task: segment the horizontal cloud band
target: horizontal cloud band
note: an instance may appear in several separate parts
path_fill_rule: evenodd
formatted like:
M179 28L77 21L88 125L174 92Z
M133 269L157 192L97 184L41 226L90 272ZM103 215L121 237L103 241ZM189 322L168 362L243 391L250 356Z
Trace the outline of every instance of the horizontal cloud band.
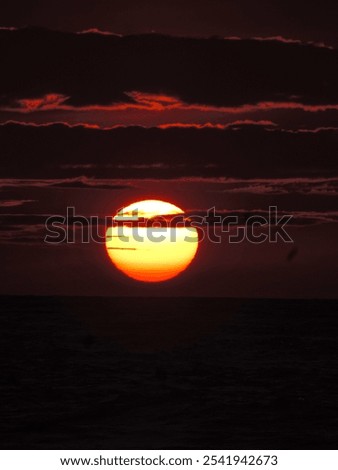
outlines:
M276 129L250 125L224 129L206 128L171 128L167 129L134 127L106 130L94 129L80 126L72 128L62 125L38 126L25 126L14 124L0 126L0 135L2 158L2 178L56 179L75 178L82 176L89 178L130 180L141 179L210 178L214 179L231 178L331 178L338 175L338 131L334 129L323 129L316 132L287 132Z
M338 105L338 50L276 40L266 41L258 40L204 39L180 38L152 35L118 36L94 34L74 34L27 28L20 30L0 30L0 45L6 52L2 58L2 72L0 78L1 98L0 105L7 107L34 107L45 96L53 97L43 105L49 109L60 104L76 107L136 103L132 91L174 97L185 103L222 107L253 105L264 102L279 103L300 103L310 106Z

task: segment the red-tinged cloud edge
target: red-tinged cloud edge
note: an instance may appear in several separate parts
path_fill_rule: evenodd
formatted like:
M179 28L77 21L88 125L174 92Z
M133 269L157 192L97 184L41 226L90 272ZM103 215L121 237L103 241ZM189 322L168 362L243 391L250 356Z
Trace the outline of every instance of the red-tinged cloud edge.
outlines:
M280 35L274 36L255 36L251 37L227 36L222 37L225 40L232 40L243 41L247 40L266 41L272 41L284 43L288 44L309 45L314 47L331 49L335 48L323 42L309 41L304 41L297 39L284 37ZM97 28L92 28L78 32L75 34L95 34L112 36L123 37L123 35L109 31L104 31Z
M0 126L4 127L9 125L15 125L25 127L43 128L48 127L56 126L60 125L69 128L78 128L78 127L87 129L106 130L111 130L122 127L127 127L118 125L105 128L100 127L99 125L93 124L84 123L80 122L75 124L71 124L67 122L60 121L56 121L40 123L35 122L25 121L8 120L3 122L0 122Z
M277 127L277 124L269 120L260 120L258 121L246 119L244 120L237 120L232 122L228 124L222 124L216 123L216 124L208 122L204 124L194 123L178 123L180 122L174 123L164 124L157 126L162 129L177 128L189 128L204 129L209 128L218 129L222 130L230 128L234 128L238 126L248 125L268 127Z
M321 126L314 128L291 129L281 128L275 122L268 120L256 120L245 119L241 120L236 120L226 124L212 123L208 122L203 124L199 123L182 123L178 122L151 126L150 127L164 130L173 129L195 129L200 130L209 129L224 130L231 129L235 131L239 129L243 126L261 127L268 131L273 131L275 130L292 134L314 134L327 131L338 131L338 127L330 126ZM0 122L1 127L13 125L28 127L40 128L51 127L60 125L72 129L80 128L107 131L123 128L133 127L146 129L150 126L134 125L127 125L119 124L111 126L101 126L97 124L90 124L83 122L73 124L63 121L54 121L41 123L28 121L7 120L7 121Z
M243 37L237 36L225 36L221 39L227 40L240 41L250 40L263 41L261 42L267 41L271 42L272 41L279 42L287 44L308 45L315 47L322 48L326 48L331 50L335 48L334 47L322 41L304 41L299 39L281 36L282 35L276 35L272 36L247 36ZM75 34L82 35L94 35L109 36L122 37L125 35L111 31L103 30L96 27L92 27L84 30L76 31ZM20 28L9 26L0 26L0 30L16 31L22 28ZM194 38L202 38L206 39L206 36L194 36ZM177 35L174 37L187 37L185 36Z
M59 108L68 98L62 95L58 94L51 93L37 98L21 99L17 100L18 108L13 108L17 111L21 110L21 112L26 112L28 113L39 110L43 111L55 109Z
M287 37L280 35L275 35L273 36L247 36L243 37L237 36L224 36L223 39L226 40L234 40L243 41L247 40L268 41L273 41L290 44L297 44L310 45L314 47L334 49L334 47L321 41L304 41L299 39ZM125 35L111 31L103 30L96 27L92 27L84 30L76 31L75 30L75 34L84 35L89 34L95 35L111 36L122 37ZM17 27L12 26L0 26L0 30L15 31L22 29ZM207 38L204 36L194 36L194 38ZM187 37L185 36L175 35L175 37Z
M51 93L35 98L24 98L17 100L13 106L6 106L0 107L0 111L6 112L25 113L48 111L54 110L59 111L88 112L89 111L133 111L135 110L153 112L160 112L176 110L181 110L202 111L207 113L214 112L230 114L240 114L259 111L284 110L300 110L308 112L316 112L334 110L338 110L338 104L326 104L310 105L295 101L275 102L259 102L255 104L249 104L233 107L221 107L198 104L188 104L173 96L144 93L137 91L124 92L134 102L117 103L113 103L109 105L96 105L75 107L67 104L69 97L55 93Z
M29 203L36 202L36 200L28 199L6 199L0 201L0 208L6 208L17 207L22 206Z
M76 32L76 34L81 34L79 35L86 34L97 34L105 36L111 36L122 37L123 35L109 31L104 31L94 27L88 29Z
M278 35L274 36L268 36L264 37L260 36L256 36L245 38L237 37L239 36L224 37L224 39L229 40L236 40L240 41L245 39L259 41L273 41L288 44L307 45L320 48L326 48L332 50L336 49L335 48L323 42L309 41L304 41L297 39L292 38L288 38Z
M265 127L269 129L278 128L290 130L289 122L295 132L304 127L303 132L311 128L315 130L322 129L334 128L334 115L338 110L338 105L308 105L292 102L279 103L267 102L235 107L220 107L201 105L190 105L172 96L148 94L137 92L127 93L134 101L130 103L116 103L109 106L97 106L75 107L67 104L67 96L51 93L39 98L20 99L14 107L0 107L0 125L12 122L30 125L62 124L74 127L79 125L95 129L112 129L120 127L142 127L147 128L156 127L164 129L175 128L193 128L203 129L207 128L224 129L244 125L253 125ZM284 110L292 114L290 120L284 120ZM296 122L292 118L293 113L297 113ZM310 126L303 125L308 118ZM303 117L298 113L306 113Z

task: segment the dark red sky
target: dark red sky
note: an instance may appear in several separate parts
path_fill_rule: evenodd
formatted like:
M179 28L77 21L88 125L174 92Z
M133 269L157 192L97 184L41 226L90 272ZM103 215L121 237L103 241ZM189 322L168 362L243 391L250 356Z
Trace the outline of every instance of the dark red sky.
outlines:
M311 297L336 297L337 257L338 125L338 61L336 23L336 2L215 1L81 1L2 2L0 45L2 53L2 73L0 77L0 137L2 153L0 187L0 250L5 276L0 288L3 294L196 295ZM142 198L161 198L176 203L188 211L202 213L214 205L219 212L254 214L267 211L271 205L294 216L291 230L295 244L236 245L203 243L192 267L179 278L160 286L146 286L125 279L113 269L102 246L77 244L52 247L43 244L45 218L52 214L65 214L67 206L75 206L78 214L109 216L124 204ZM77 34L84 30L99 30L120 35L91 33Z

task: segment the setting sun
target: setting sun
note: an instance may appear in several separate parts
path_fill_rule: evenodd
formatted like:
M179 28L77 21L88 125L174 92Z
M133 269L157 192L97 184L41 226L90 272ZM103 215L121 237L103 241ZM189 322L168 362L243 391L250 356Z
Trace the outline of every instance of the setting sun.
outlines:
M171 226L173 216L185 215L181 208L167 202L156 200L144 200L132 204L118 211L114 219L115 225L107 229L106 238L106 249L111 260L119 270L128 276L136 280L146 282L159 282L168 280L176 276L187 268L195 256L198 248L198 234L196 228L189 226Z

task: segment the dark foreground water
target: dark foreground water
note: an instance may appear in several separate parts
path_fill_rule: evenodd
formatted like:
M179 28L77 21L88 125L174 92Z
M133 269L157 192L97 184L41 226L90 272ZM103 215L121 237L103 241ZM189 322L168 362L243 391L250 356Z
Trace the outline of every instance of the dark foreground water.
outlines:
M77 298L1 297L0 330L1 334L0 383L1 401L0 440L2 448L35 449L51 448L70 449L210 449L337 448L338 436L338 314L336 301L237 300L188 298L177 299L133 298Z

